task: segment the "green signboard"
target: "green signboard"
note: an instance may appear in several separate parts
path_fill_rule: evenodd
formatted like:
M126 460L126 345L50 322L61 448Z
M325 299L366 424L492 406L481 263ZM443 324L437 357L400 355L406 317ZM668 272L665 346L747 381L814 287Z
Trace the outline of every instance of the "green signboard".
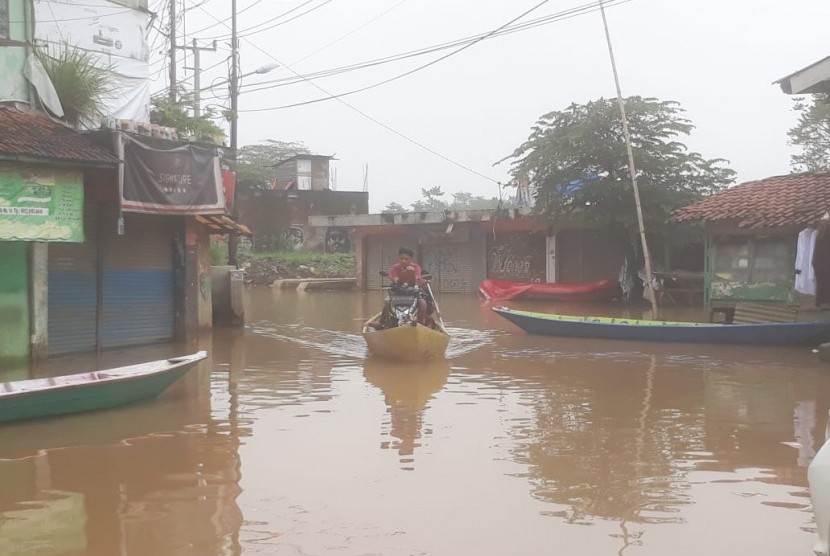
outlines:
M82 172L25 167L5 167L0 167L0 241L83 242L83 206L84 202L83 177Z

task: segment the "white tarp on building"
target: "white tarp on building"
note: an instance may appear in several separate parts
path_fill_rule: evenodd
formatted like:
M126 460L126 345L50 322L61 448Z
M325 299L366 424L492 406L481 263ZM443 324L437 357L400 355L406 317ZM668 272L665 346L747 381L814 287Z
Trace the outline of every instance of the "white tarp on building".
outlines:
M134 9L106 0L34 0L35 38L38 43L48 45L49 52L53 52L67 44L99 55L99 67L110 68L119 87L113 97L105 101L108 114L112 118L148 121L150 93L148 32L150 13L144 10Z

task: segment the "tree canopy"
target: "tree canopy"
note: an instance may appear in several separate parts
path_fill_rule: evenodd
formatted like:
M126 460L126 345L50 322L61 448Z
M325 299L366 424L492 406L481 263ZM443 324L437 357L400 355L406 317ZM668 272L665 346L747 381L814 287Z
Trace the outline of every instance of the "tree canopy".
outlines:
M625 229L632 233L637 231L637 220L621 116L616 100L602 98L583 104L572 104L564 110L549 112L539 119L527 140L504 160L512 159L510 172L515 183L528 182L534 193L536 211L552 222L575 215L611 229ZM664 232L670 212L733 184L735 174L723 159L705 159L698 153L689 151L679 139L689 135L693 126L678 103L634 96L625 100L646 231L652 233Z
M830 171L830 95L818 94L807 98L798 96L792 109L800 115L797 124L788 131L789 144L800 148L802 153L791 156L791 166L796 172L806 171L811 172Z
M281 161L296 155L309 153L308 148L300 142L288 142L269 139L263 142L244 146L238 150L237 159L237 179L240 186L257 189L267 189L274 178L274 166Z
M438 212L448 210L486 210L511 206L515 204L510 200L500 202L497 197L489 198L466 192L451 193L452 201L444 201L445 194L439 185L434 187L421 189L422 198L410 204L410 210L396 202L389 203L381 212L388 213L421 212Z

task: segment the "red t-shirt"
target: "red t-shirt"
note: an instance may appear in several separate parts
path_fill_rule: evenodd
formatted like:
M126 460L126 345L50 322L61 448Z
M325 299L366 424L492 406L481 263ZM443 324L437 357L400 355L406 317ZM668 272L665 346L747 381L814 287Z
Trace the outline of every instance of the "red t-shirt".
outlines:
M411 262L405 266L400 262L396 262L391 268L389 274L391 279L397 282L411 285L415 285L421 280L422 274L422 269L416 262Z

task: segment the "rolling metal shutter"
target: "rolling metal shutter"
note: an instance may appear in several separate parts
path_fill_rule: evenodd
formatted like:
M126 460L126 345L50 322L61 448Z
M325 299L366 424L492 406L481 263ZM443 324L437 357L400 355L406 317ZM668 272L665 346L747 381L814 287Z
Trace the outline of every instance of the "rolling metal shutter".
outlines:
M399 248L406 242L403 238L398 236L370 236L366 238L364 246L366 253L366 265L364 272L367 290L379 290L381 287L381 278L378 274L379 270L387 270L397 261ZM385 278L383 280L384 284L389 285L389 280Z
M109 348L173 340L174 331L173 240L173 217L125 213L125 235L115 234L117 222L115 215L108 213L105 225L113 230L113 234L106 234L103 252L103 287L100 341L103 348Z
M98 245L96 204L86 204L84 208L84 243L50 243L48 249L48 355L57 355L77 352L94 351L97 346L97 254Z
M443 293L468 293L474 291L473 286L469 243L460 243L444 245L422 245L422 258L421 265L425 272L431 273L433 277L431 282L433 289Z

